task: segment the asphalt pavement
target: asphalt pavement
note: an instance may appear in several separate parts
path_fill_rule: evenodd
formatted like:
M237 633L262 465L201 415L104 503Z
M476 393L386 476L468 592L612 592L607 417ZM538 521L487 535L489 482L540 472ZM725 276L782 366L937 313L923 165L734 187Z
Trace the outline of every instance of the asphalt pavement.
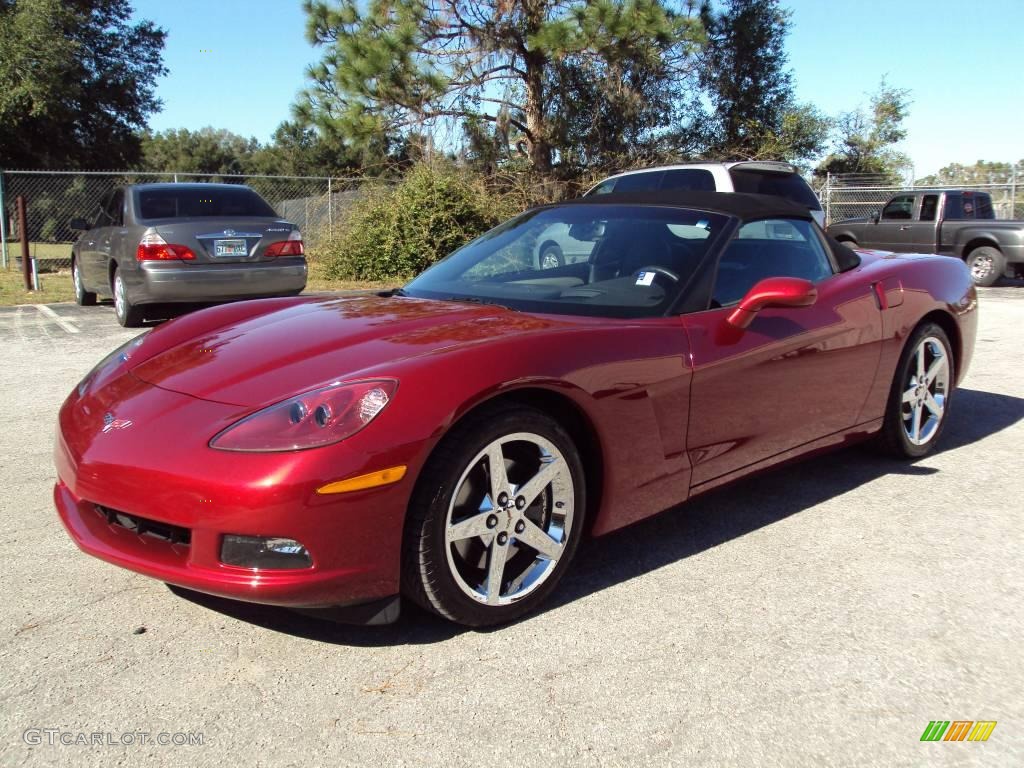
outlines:
M84 556L65 534L52 507L52 443L56 411L68 391L104 354L137 332L118 328L111 307L27 306L0 309L0 564L0 765L126 765L145 759L164 766L469 765L544 765L817 766L1024 765L1024 546L1024 285L982 290L978 344L969 375L956 395L940 451L915 463L893 462L858 447L743 482L582 547L573 570L546 610L509 627L468 632L411 609L391 627L361 628L327 624L279 610L177 594L164 585ZM988 742L920 742L932 720L997 721Z

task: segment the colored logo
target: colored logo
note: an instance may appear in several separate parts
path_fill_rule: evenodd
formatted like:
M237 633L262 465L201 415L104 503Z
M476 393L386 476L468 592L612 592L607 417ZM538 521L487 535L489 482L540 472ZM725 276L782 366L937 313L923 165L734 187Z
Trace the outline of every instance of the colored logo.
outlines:
M930 721L919 741L988 741L998 721L939 721Z
M109 412L104 414L102 433L107 434L114 430L125 429L132 426L133 422L131 420L117 419Z

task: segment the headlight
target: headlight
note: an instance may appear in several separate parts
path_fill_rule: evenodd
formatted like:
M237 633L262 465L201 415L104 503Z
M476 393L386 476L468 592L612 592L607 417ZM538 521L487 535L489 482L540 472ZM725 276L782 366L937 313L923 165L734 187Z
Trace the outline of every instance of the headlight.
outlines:
M253 452L270 452L302 450L336 443L357 433L382 411L391 400L399 384L395 379L380 379L346 383L336 383L286 400L259 411L239 421L217 434L209 443L211 448L223 450Z
M89 387L93 380L108 369L112 369L128 361L145 339L146 334L142 334L122 345L106 356L90 370L77 386L78 397L82 397Z

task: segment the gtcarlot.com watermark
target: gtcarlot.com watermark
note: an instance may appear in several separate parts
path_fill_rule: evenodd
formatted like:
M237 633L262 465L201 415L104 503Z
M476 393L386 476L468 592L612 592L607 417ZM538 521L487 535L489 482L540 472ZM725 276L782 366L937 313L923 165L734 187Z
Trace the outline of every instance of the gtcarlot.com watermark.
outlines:
M107 731L76 731L57 728L43 728L29 727L22 732L23 742L31 746L82 746L86 747L103 746L164 746L171 747L202 746L204 742L204 732L170 732L126 731L118 733Z

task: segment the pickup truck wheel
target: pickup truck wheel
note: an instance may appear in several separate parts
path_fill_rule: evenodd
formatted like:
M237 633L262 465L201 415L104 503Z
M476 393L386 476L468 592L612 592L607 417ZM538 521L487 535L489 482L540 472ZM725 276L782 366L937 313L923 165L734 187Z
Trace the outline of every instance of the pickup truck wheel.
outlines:
M967 256L965 260L970 271L973 282L979 286L988 287L993 285L1002 277L1005 270L1005 260L1001 252L996 248L989 246L984 246L973 249Z

